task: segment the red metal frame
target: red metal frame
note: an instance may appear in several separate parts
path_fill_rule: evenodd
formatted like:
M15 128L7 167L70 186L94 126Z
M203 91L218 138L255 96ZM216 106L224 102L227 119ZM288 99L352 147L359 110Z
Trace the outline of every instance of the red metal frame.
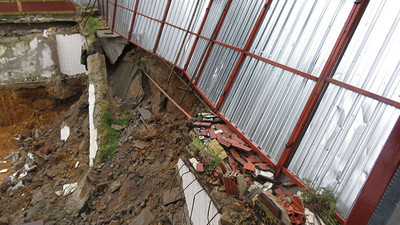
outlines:
M215 40L221 28L228 11L232 2L232 0L228 0L226 4L223 12L221 16L217 26L214 34L211 38L211 42L205 55L202 63L198 72L195 80L193 83L195 85L197 84L208 58L210 54L214 43L213 40Z
M249 50L254 39L258 31L265 16L272 1L273 0L266 0L262 10L261 11L254 25L247 41L237 62L223 91L221 95L217 104L216 109L219 110L224 101L226 96L232 85L236 77L243 62L245 57L245 53L244 52Z
M200 35L202 31L206 21L207 20L210 9L213 3L213 0L210 0L205 12L203 19L198 31L198 35L196 35L192 48L189 54L183 70L186 71L192 57L195 49L197 45L199 38Z
M109 0L106 0L106 18L107 26L109 26L108 22L109 14Z
M399 117L375 164L356 201L347 219L346 224L353 225L353 224L362 225L368 224L370 219L385 191L396 171L400 165L400 117Z
M363 95L379 101L389 105L393 106L397 108L400 108L400 103L382 96L376 94L362 89L348 84L342 82L331 78L327 76L326 81L333 84L344 88Z
M277 164L276 173L278 177L282 171L282 168L288 164L295 152L295 149L298 145L318 105L320 100L324 93L328 85L326 81L326 77L332 76L333 73L351 38L368 4L369 0L364 0L355 4L346 22L332 51L310 96L300 116L284 150Z
M113 15L112 24L111 31L114 32L115 22L116 13L117 5L117 0L114 0L114 4Z
M135 20L136 16L137 9L139 4L139 0L136 0L135 5L135 6L132 16L131 23L128 35L128 40L130 40L132 36L132 33Z
M161 36L163 29L165 24L166 18L168 14L171 3L171 0L168 0L161 23L159 30L154 47L153 52L156 53Z
M193 83L196 90L205 101L229 126L233 130L248 144L268 162L276 171L278 176L282 172L285 174L300 187L306 187L301 181L285 167L289 162L317 107L321 98L329 84L333 84L377 100L384 103L395 107L400 108L400 103L331 78L337 65L349 42L368 4L369 0L363 0L356 2L331 53L319 78L287 66L262 57L248 51L252 41L260 25L258 21L262 19L263 11L261 12L244 48L242 49L215 40L222 26L232 0L228 0L214 33L211 38L204 37L200 35L208 15L213 0L211 0L208 6L198 33L189 31L189 33L196 36L196 38L184 68L179 68L188 79L189 77L186 70L192 57L199 38L211 41L195 80ZM246 55L289 71L316 82L316 84L290 137L287 145L277 165L270 159L253 143L223 116L218 110L222 104ZM398 121L370 175L348 218L347 224L366 224L376 207L381 197L380 193L384 192L392 176L400 163L399 148L399 134L400 126ZM214 43L242 52L222 95L216 107L212 103L196 85L199 79L213 47ZM131 37L126 37L114 31L116 33L143 50L153 55L158 56L156 52L164 25L166 24L177 29L184 30L183 28L176 26L165 21L170 6L171 0L169 0L162 21L137 12L137 3L134 10L129 9L116 3L115 5L119 7L125 8L137 14L161 23L153 53L130 40ZM382 182L381 176L385 172L384 182L379 185L379 193L376 195L376 182ZM343 225L346 220L336 213L336 219ZM392 160L395 158L397 163L387 166L387 160ZM109 0L107 0L107 6L106 11L108 24L108 4ZM133 27L133 21L131 26L129 35L131 35ZM393 156L395 151L392 149L396 149L397 155ZM173 65L170 61L164 60L171 65ZM114 24L115 18L112 19ZM372 195L373 199L369 199Z

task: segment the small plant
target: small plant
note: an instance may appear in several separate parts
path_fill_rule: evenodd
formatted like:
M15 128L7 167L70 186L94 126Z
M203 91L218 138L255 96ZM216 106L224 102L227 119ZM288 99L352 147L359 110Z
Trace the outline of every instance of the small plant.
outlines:
M112 114L110 111L110 107L108 102L106 102L103 109L101 117L102 127L102 131L101 148L99 152L99 157L101 162L104 162L110 158L114 157L113 156L114 151L118 143L120 136L119 132L118 132L111 127L112 124L114 119L113 118Z
M205 172L209 177L213 171L215 171L222 161L223 160L219 157L219 153L211 151L210 152L210 158L207 162L205 166Z
M309 189L303 191L301 195L303 199L305 204L314 210L315 210L316 214L321 217L324 222L329 225L339 225L338 221L335 219L336 205L336 199L333 194L332 191L324 187L314 188L311 187L311 181L307 180L305 182Z
M205 150L205 148L202 142L199 138L198 139L197 137L193 139L192 144L194 146L200 151Z
M127 125L130 120L131 120L131 116L129 115L121 119L116 120L115 123L122 126Z

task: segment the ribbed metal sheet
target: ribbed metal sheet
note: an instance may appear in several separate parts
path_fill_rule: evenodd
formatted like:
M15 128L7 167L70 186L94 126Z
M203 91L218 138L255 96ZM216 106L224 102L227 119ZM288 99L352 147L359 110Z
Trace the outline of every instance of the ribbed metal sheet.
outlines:
M313 118L289 166L289 170L296 174L299 178L311 180L314 187L326 187L332 190L338 198L337 209L343 216L347 216L352 206L371 170L396 121L400 114L400 110L393 107L356 93L339 87L334 85L330 85L325 94L316 113Z
M190 21L193 16L193 21L189 30L196 33L204 17L205 11L209 1L207 0L200 0L196 10L197 1L187 0L179 0L177 1L172 1L168 15L166 20L167 22L182 28L185 29L189 29ZM167 24L164 28L157 51L157 53L166 59L171 62L175 62L176 58L178 54L184 38L186 31L181 30L168 25ZM187 57L192 48L195 37L188 34L187 36L178 60L177 65L182 68L186 62Z
M206 21L202 31L201 34L203 36L208 38L212 38L211 37L215 29L224 10L227 0L214 0L210 9L209 14Z
M105 4L106 2L105 6L105 8L107 3L108 5L108 15L105 17L109 20L107 20L110 27L112 26L113 15L114 5L111 3L106 1Z
M314 0L305 0L301 1L291 0L286 1L273 1L249 52L251 52L269 59L313 75L319 76L339 35L348 16L354 4L354 1L342 0L338 1Z
M315 84L315 82L261 61L250 57L246 57L237 77L220 111L234 124L267 155L276 162L278 161L290 135Z
M206 63L202 74L199 80L198 86L212 103L216 105L234 67L238 60L240 53L238 51L222 46L218 44L214 44L210 54L209 59Z
M135 21L132 33L131 41L132 41L137 44L150 51L154 51L153 50L157 36L160 27L160 23L157 22L144 17L139 15L136 15Z
M148 0L142 1L144 0L140 1L139 0L138 8L138 12L155 19L162 20L165 10L165 8L167 4L168 1L164 0ZM134 0L130 0L132 1Z
M265 1L266 0L233 0L231 4L228 12L225 19L220 32L217 38L218 41L238 47L243 48L247 40L259 14Z
M128 37L130 26L132 20L133 12L128 10L121 7L117 7L115 20L116 20L114 29L119 33L126 37ZM118 0L118 4L122 5L128 8L133 10L135 7L135 2L137 1L125 0Z
M396 101L400 101L400 59L399 55L400 49L400 5L398 1L394 0L386 0L384 1L371 1L354 35L334 76L336 79L352 85L392 99Z
M203 60L202 55L203 53L206 49L208 45L209 41L206 40L202 38L199 38L193 54L191 59L188 65L187 71L190 76L190 77L194 79L198 71L195 69L199 68L199 64L202 63Z

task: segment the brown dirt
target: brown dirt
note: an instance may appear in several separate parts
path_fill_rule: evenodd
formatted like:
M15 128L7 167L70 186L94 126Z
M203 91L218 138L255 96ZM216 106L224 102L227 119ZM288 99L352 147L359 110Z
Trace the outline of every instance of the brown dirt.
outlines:
M20 89L4 88L0 92L0 157L2 160L9 155L11 151L17 150L17 145L18 141L16 139L21 133L24 137L28 134L34 134L36 129L60 119L60 114L68 109L71 104L74 100L73 98L62 102L52 98L45 87L37 87L35 88L22 88ZM9 169L9 172L0 175L0 180L5 177L13 173L11 166L11 159L8 159L6 164L0 164L0 169Z

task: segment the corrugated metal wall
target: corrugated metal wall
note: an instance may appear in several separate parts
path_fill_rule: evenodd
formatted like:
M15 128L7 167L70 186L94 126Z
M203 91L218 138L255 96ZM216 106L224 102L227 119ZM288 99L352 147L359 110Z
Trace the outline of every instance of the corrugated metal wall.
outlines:
M222 103L220 112L256 146L275 163L279 161L290 136L316 84L321 82L321 74L345 24L356 4L352 1L296 0L275 1L255 0L139 0L138 10L134 13L135 1L119 0L114 30L127 39L133 15L135 18L131 38L133 43L162 57L173 65L176 60L179 68L186 68L186 72L191 81L214 107ZM396 120L399 116L400 86L399 27L400 5L392 0L370 3L332 77L333 81L323 81L330 83L294 156L288 169L301 179L306 178L312 181L313 186L324 186L332 189L338 197L338 209L343 216L347 216ZM114 0L100 0L104 5L108 5L108 25L112 24ZM227 84L233 84L225 98L220 98ZM257 19L267 4L269 9L258 24ZM219 23L224 17L216 40L212 40ZM248 49L243 49L249 40L253 42ZM253 28L259 26L258 31L251 36ZM182 45L182 53L178 56L178 52ZM199 33L203 21L204 29ZM162 21L167 8L166 19ZM189 27L191 18L194 23ZM235 79L231 80L232 75L236 75Z
M302 179L306 178L312 181L313 186L320 186L327 187L335 192L338 197L338 209L345 217L349 212L353 203L359 193L396 121L400 114L400 110L362 95L352 92L334 85L330 85L289 167L291 171ZM361 21L333 77L341 81L395 100L400 100L400 72L400 59L398 53L400 49L400 26L398 26L400 11L400 5L393 1L387 1L371 2Z

